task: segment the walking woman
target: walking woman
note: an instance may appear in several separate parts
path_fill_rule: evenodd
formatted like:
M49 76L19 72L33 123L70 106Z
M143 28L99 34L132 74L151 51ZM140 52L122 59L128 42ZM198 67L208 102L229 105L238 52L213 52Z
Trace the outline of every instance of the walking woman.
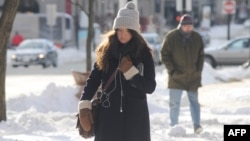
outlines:
M80 120L81 121L83 117L81 117L81 112L90 112L91 107L91 103L90 101L93 97L100 84L104 86L115 71L113 82L112 81L102 97L102 102L97 114L97 121L95 124L95 141L150 141L150 129L149 114L146 94L152 94L154 91L156 86L155 75L155 68L153 60L152 51L143 38L140 33L139 14L135 4L131 1L126 4L124 8L120 9L114 21L113 30L107 33L107 38L96 48L96 61L88 79L79 102Z

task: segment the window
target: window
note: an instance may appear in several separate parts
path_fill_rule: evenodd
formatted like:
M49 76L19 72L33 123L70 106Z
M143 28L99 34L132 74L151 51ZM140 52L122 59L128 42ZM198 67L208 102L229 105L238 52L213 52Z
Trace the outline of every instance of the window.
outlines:
M231 49L237 49L248 48L249 46L249 39L240 39L230 44L229 47Z
M66 28L66 29L70 29L70 19L69 18L65 18Z

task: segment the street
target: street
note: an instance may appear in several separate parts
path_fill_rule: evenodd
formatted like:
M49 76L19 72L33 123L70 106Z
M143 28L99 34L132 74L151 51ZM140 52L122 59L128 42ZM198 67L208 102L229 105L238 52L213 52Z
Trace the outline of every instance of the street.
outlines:
M30 66L26 68L22 66L15 68L14 69L11 65L7 65L6 72L7 76L16 75L71 75L71 71L73 70L83 72L86 70L85 61L85 60L80 61L79 59L79 61L69 62L59 63L58 67L54 68L53 66L50 66L44 69L41 65L34 66ZM161 72L164 68L163 64L158 66L156 66L156 71Z
M50 66L44 69L41 65L34 66L30 66L26 68L22 66L15 68L14 69L11 65L7 65L6 72L7 76L12 75L60 75L71 74L72 69L73 70L80 71L85 71L85 62L81 61L77 61L73 62L67 62L59 64L55 69L53 66Z
M71 73L72 70L81 71L79 72L84 72L86 67L84 63L84 61L76 61L72 62L65 62L60 64L55 68L51 66L47 68L43 69L41 65L36 66L22 67L13 68L11 65L7 65L6 74L6 94L7 98L11 97L15 97L15 96L20 94L21 93L26 94L24 93L30 92L39 93L43 91L50 83L53 83L57 85L61 85L65 86L75 84L74 79ZM161 66L156 66L156 71L161 73L164 68L162 64ZM37 81L39 81L39 85L35 85ZM20 92L16 93L16 89L20 90L18 91Z

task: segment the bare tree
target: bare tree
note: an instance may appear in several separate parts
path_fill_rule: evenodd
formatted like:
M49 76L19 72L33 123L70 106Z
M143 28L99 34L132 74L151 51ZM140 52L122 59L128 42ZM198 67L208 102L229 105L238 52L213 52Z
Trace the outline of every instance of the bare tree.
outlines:
M19 4L19 0L5 0L3 5L3 9L2 14L0 18L0 43L1 41L0 48L0 121L6 120L7 118L6 113L6 109L5 90L5 85L6 67L6 62L7 46L10 35L12 28L17 9Z
M86 72L89 72L91 70L92 64L92 58L91 53L93 41L94 35L94 30L93 26L94 22L94 6L95 0L89 0L88 3L88 12L85 8L84 10L83 4L82 6L80 2L79 4L79 1L75 0L75 2L72 1L74 0L71 0L71 3L77 6L84 12L85 12L88 17L88 30L86 46Z

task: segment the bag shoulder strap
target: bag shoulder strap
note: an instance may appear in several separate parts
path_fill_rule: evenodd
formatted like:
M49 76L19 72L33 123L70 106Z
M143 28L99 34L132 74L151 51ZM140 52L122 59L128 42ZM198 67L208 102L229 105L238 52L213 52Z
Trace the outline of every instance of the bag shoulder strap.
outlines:
M107 92L106 91L110 85L111 83L114 79L117 72L117 69L116 69L109 78L104 87L103 88L103 92Z
M100 103L102 95L104 94L102 93L105 93L108 88L113 80L114 80L116 74L118 69L116 69L109 78L104 87L103 88L99 87L101 91L97 91L93 99L92 98L92 102L96 100L97 100L98 103ZM95 105L97 105L96 103Z

